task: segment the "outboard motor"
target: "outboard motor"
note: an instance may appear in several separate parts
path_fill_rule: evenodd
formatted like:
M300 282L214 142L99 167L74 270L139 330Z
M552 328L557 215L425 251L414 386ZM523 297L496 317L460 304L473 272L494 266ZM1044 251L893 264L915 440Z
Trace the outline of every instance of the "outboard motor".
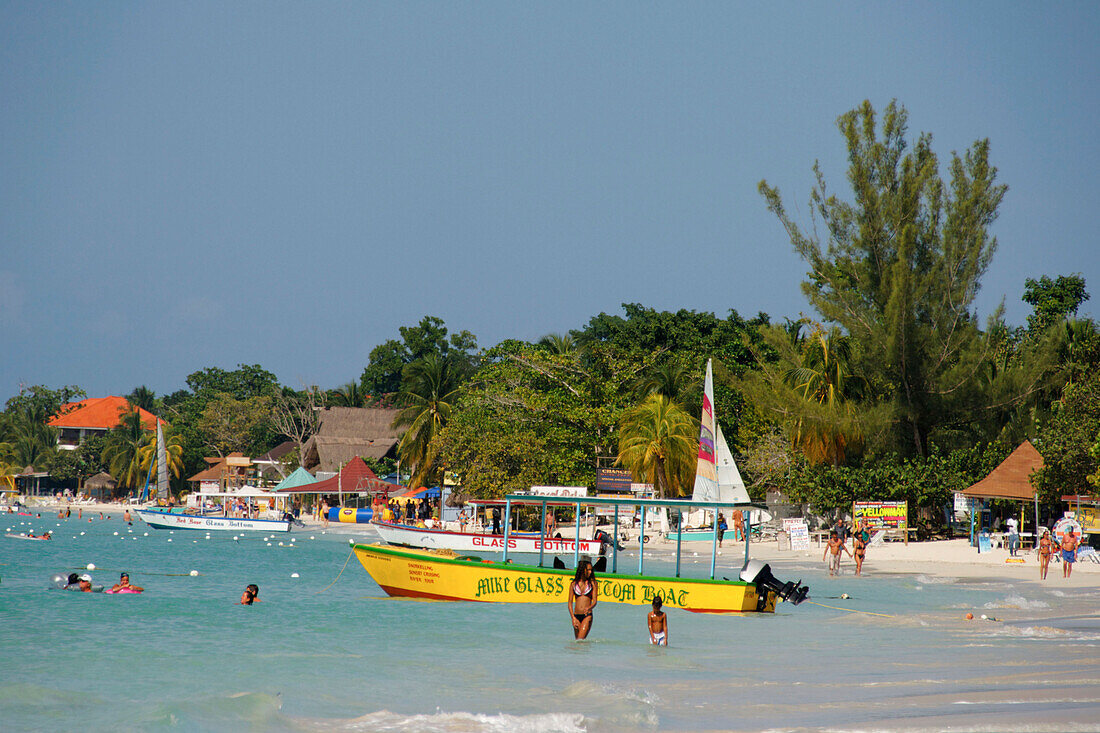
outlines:
M801 581L784 583L775 578L770 569L769 565L758 560L750 559L741 570L739 576L742 581L752 583L773 592L780 598L795 605L805 600L809 590L807 586L801 585ZM766 594L760 594L763 599Z

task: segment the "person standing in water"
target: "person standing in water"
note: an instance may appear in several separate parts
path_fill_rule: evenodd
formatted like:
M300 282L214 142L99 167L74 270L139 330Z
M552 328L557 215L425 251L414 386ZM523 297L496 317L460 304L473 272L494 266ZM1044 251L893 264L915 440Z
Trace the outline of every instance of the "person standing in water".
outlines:
M253 605L253 603L262 601L258 598L259 589L257 585L253 584L249 584L243 593L240 601L238 605Z
M1049 530L1044 529L1038 544L1038 553L1040 568L1040 574L1041 580L1045 580L1047 575L1049 564L1053 549L1053 544L1051 540Z
M663 601L660 595L656 595L652 602L652 610L648 615L647 620L651 644L658 645L667 646L668 640L668 627L667 616L662 610Z
M593 620L593 611L598 601L598 582L595 577L591 562L587 560L581 560L577 567L573 581L569 585L567 605L574 631L575 639L581 640L585 639L590 631Z
M829 576L839 575L840 569L841 553L842 551L851 555L844 543L838 536L838 532L834 530L830 533L830 538L826 546L823 555L823 562L830 554L832 555L829 559Z

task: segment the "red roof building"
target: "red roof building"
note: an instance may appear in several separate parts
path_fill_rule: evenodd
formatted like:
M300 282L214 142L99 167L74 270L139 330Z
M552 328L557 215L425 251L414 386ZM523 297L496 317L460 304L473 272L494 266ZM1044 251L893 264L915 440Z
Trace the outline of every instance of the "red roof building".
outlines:
M59 429L59 447L65 449L73 449L88 436L95 435L103 435L120 424L122 417L133 408L126 398L115 396L100 398L91 398L63 405L58 414L49 419L47 425ZM155 430L159 418L141 408L136 408L141 416L142 425L148 430ZM161 419L160 424L166 424Z

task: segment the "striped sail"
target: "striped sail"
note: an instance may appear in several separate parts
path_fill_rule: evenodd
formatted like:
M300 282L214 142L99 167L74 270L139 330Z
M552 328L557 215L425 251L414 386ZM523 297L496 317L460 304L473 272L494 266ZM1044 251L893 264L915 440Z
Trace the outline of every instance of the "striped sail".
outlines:
M696 501L718 501L718 479L716 467L716 426L713 403L713 382L711 361L708 360L706 371L700 433L696 476L692 497Z
M157 451L156 455L157 467L157 482L156 487L158 500L168 497L169 482L165 442L162 427L158 418L157 425Z

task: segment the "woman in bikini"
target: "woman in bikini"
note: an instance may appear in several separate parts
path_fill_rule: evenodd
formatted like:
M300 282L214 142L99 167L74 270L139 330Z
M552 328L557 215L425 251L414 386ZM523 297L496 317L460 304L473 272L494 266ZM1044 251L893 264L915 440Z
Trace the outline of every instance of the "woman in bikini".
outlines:
M595 577L591 562L587 560L582 560L578 564L574 578L569 587L567 605L575 635L575 639L581 640L586 638L591 628L593 618L592 614L598 600L598 583Z
M1038 545L1038 552L1040 568L1040 576L1042 580L1046 579L1049 564L1053 548L1053 544L1051 540L1049 530L1044 529Z
M865 559L867 546L868 542L868 538L865 532L862 530L853 535L853 551L852 555L855 561L856 567L855 574L860 576L863 563Z

